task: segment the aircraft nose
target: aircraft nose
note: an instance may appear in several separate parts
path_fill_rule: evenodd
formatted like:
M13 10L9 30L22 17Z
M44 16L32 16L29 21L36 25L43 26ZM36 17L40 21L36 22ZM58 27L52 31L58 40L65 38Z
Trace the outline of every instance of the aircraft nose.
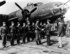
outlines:
M66 5L65 4L64 8L69 9L70 7L70 6Z
M70 8L68 5L62 5L64 6L60 6L60 8L61 10L68 9Z
M60 10L63 10L64 8L65 7L60 7Z
M60 6L60 9L61 11L69 9L67 8L69 7L65 5L61 5L63 6Z

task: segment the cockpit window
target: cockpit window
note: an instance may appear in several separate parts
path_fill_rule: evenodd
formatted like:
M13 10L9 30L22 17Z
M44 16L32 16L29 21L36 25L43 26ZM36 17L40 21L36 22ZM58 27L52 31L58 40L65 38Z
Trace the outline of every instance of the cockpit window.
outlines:
M40 2L37 2L39 3L28 3L27 6L38 6L44 3Z
M28 3L27 6L35 5L33 3Z
M34 6L39 6L43 4L42 2L37 2L39 3L35 3Z
M55 6L59 7L59 6L63 4L61 3L56 3Z

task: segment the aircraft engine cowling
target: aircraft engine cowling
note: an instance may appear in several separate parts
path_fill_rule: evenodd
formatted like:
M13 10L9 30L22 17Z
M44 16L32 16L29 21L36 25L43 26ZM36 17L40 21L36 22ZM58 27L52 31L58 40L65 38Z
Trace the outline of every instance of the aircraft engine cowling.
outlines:
M24 19L28 17L29 17L29 11L26 9L25 8L22 12L23 16Z
M27 20L26 19L27 17L30 18L30 16L37 8L30 9L32 10L30 11L27 9L23 9L19 4L15 3L16 6L20 9L23 16L23 19Z

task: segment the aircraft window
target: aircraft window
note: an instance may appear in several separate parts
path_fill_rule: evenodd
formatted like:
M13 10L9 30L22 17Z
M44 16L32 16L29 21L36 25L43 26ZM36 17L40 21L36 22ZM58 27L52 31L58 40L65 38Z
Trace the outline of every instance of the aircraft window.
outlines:
M27 6L35 5L33 3L28 3Z
M35 3L34 6L38 6L44 3Z
M59 9L54 9L53 12L55 14L59 12Z
M63 4L55 4L55 6L59 7L59 6Z
M36 4L34 4L34 6L39 6Z
M60 9L59 7L60 13L62 11L61 7Z

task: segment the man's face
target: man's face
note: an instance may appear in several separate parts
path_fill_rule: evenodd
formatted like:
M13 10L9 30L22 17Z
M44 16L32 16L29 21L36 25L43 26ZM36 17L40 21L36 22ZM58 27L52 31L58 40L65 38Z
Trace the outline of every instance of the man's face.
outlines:
M48 25L50 23L48 19L47 22Z
M38 19L36 23L39 23L39 21Z
M20 23L18 21L18 26L20 26Z
M61 19L62 18L58 18L59 22Z
M42 25L41 21L40 24L41 25Z
M3 22L3 26L7 25L5 24L7 23Z
M42 24L45 26L46 24L47 23Z
M14 24L14 22L11 22L12 27Z
M25 26L25 23L23 23L23 26Z
M31 24L34 25L34 23Z

